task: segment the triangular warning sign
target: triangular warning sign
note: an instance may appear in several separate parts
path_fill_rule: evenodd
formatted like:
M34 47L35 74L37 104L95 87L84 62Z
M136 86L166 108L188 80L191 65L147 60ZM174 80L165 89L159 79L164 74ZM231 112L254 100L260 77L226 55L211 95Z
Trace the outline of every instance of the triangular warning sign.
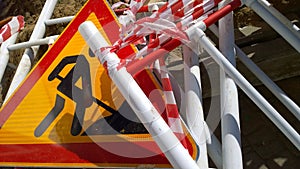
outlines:
M105 70L94 56L78 31L79 25L87 20L93 21L107 41L112 44L119 39L119 25L116 17L105 0L89 0L61 35L57 41L33 69L26 79L14 94L2 108L0 112L0 166L17 166L78 167L136 167L140 165L150 165L154 167L166 167L170 166L168 161L142 125L109 78ZM152 89L158 88L158 84L149 71L143 71L139 76L143 78L143 83L147 83L148 90L144 90L145 94L149 95ZM198 150L191 138L187 134L188 148L190 153L195 160L198 155ZM137 51L134 47L129 46L117 52L120 57L125 57Z

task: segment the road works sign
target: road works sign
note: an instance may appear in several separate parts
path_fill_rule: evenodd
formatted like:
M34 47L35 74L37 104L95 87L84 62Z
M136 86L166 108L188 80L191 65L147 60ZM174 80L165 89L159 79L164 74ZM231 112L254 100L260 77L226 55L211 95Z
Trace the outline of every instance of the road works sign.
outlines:
M0 166L17 166L80 167L135 167L141 165L150 165L154 167L166 167L170 166L166 158L141 124L108 77L106 71L99 63L77 30L80 24L87 20L93 21L102 34L111 45L118 39L119 26L114 14L105 0L89 0L61 35L57 41L48 51L30 73L27 78L0 111ZM150 95L151 90L158 89L159 85L153 77L150 71L143 71L135 76L138 82L147 84L147 89L144 89L145 94ZM188 133L186 139L191 156L195 159L198 155L198 150ZM125 57L137 51L131 46L117 52L119 56Z

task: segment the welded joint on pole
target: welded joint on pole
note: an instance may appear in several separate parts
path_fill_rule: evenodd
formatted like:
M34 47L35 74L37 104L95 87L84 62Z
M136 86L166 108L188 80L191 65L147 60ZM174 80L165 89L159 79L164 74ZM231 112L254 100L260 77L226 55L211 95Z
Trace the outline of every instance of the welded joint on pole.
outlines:
M280 19L281 16L279 16L278 20L279 19L284 25L289 26L289 24L291 28L289 29L292 29L297 32L300 33L299 31L300 31L299 27L298 26L294 24L294 22L289 20L282 15L284 17L283 19L287 19L285 20ZM273 6L273 5L266 0L258 0L259 3L270 10L271 11L273 11L273 13L275 9L276 11L275 12L276 12L278 11L275 8ZM272 8L273 8L274 10L272 10ZM278 12L280 14L282 13L280 13ZM277 14L273 14L275 15ZM278 15L276 16L278 17Z
M274 6L266 0L258 0L259 3L267 7L269 7Z
M296 32L300 33L300 28L292 22L293 26L292 27Z
M159 8L157 4L154 4L151 9L152 12L159 10Z
M206 35L205 34L203 31L198 32L197 29L205 30L206 28L205 24L203 22L199 22L195 24L189 28L185 31L190 40L193 40L197 42L197 39L202 37ZM198 36L195 36L196 35Z
M200 55L200 51L203 50L201 46L202 46L200 42L199 43L199 39L205 36L206 36L204 30L206 30L206 26L204 22L198 22L198 23L192 26L185 31L188 37L192 43L189 43L187 46L191 48L197 55Z

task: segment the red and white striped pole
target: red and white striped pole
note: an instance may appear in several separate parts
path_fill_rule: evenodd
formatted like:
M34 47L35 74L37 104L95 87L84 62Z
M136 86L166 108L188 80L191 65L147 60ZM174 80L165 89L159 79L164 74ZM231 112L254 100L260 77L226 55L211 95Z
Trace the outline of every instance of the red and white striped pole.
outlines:
M163 58L160 58L159 61L160 69L161 81L165 98L166 111L167 115L167 121L169 126L174 133L181 142L184 147L187 148L187 144L185 138L185 134L182 125L178 110L177 104L175 98L172 87L167 68L165 64L165 62Z
M14 34L18 32L22 29L24 28L24 23L25 25L24 18L24 17L20 15L13 17L11 20L0 29L0 44L2 43Z
M163 56L171 51L180 45L181 43L182 42L177 39L172 39L162 42L156 42L159 41L159 38L153 42L153 44L157 44L162 46L142 59L131 64L128 64L127 68L128 72L133 73L135 73L141 70L146 66L152 63L157 59ZM241 5L241 4L240 0L235 0L230 3L219 10L213 13L206 19L202 21L200 21L193 25L192 27L197 28L201 28L199 29L204 30L211 25L227 14L235 9ZM193 28L188 29L192 31ZM160 44L164 43L163 44L163 45Z
M98 30L94 24L90 21L86 21L79 26L79 31L99 59L102 64L106 64L109 76L132 108L138 117L167 158L172 166L175 168L182 169L186 168L191 169L199 169L196 163L189 154L176 137L172 131L158 112L130 74L127 72L126 67L118 68L118 64L120 64L120 60L116 54L109 51L102 51L101 49L108 46L108 44Z
M183 26L188 27L192 22L193 21L197 19L199 20L203 20L209 16L207 15L202 17L203 18L198 18L200 17L205 13L208 13L209 11L210 10L220 2L220 0L215 0L212 2L206 2L202 5L195 7L198 9L194 9L194 10L189 16L185 16L182 20L177 23L176 25L179 30L183 29ZM160 35L155 41L151 42L137 53L137 57L138 55L139 57L151 52L154 50L158 49L162 43L166 42L170 37L166 35ZM139 39L139 36L135 35L134 36L128 37L127 36L127 40L128 42L123 43L122 46L125 45L127 45L136 39Z

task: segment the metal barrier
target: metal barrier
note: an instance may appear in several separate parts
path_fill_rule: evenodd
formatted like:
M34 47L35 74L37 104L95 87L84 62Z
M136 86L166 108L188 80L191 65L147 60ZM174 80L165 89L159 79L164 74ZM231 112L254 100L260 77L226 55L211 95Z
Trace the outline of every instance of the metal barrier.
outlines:
M136 55L131 59L136 61L119 68L120 59L114 52L102 53L101 48L109 46L92 23L86 22L81 25L79 30L92 49L99 58L102 64L109 63L107 69L111 78L147 129L166 156L174 168L209 168L207 155L208 153L218 168L243 169L243 161L241 147L241 139L237 92L237 84L249 97L300 151L300 137L298 133L239 72L235 67L235 50L238 57L296 117L300 122L300 107L289 98L274 82L249 59L243 51L234 44L232 11L241 5L240 0L230 1L206 0L202 3L196 0L192 6L189 0L177 0L166 4L160 3L160 8L149 17L153 22L168 21L175 23L172 28L176 28L185 33L186 37L177 32L176 39L169 33L159 28L160 36L138 51ZM167 124L162 118L149 100L140 89L131 75L163 56L181 44L187 39L187 44L183 46L183 55L185 63L184 72L185 100L185 110L192 120L197 120L191 122L187 120L187 126L201 150L202 154L197 162L193 160ZM0 76L1 81L8 59L8 50L16 50L22 48L26 48L5 99L5 101L12 95L14 91L27 75L31 68L32 64L40 45L47 44L59 35L43 38L46 26L71 21L74 16L69 16L61 18L50 19L57 0L47 0L29 41L14 45L17 33L1 45ZM220 91L221 101L221 119L222 145L211 132L204 119L200 74L198 55L199 51L190 49L200 44L204 48L222 69L220 73L221 78ZM294 24L288 20L265 0L241 0L246 5L253 9L300 53L300 29ZM146 34L141 26L125 33L125 37L121 39L117 47L121 48L135 42ZM214 46L204 32L209 27L219 38L220 51ZM137 13L143 2L133 0L131 4L133 14ZM212 24L219 21L219 28ZM149 11L149 7L144 7L142 11ZM220 8L215 11L217 4ZM178 37L182 37L180 42Z

